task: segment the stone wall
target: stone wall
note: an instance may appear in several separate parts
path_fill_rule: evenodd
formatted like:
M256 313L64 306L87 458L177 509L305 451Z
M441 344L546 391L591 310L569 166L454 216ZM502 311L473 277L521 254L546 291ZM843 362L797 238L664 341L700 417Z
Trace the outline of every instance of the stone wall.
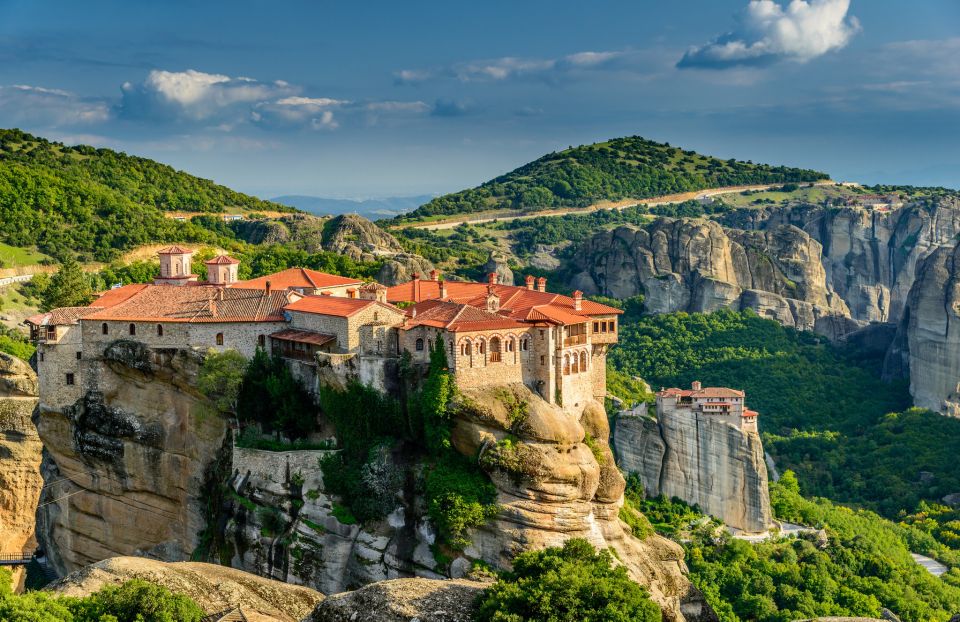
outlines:
M621 470L639 474L647 496L677 497L692 505L699 505L704 512L722 519L728 525L747 532L764 532L772 525L766 469L760 435L754 431L745 431L712 416L690 411L677 412L656 420L643 416L621 414L617 416L614 434L614 445Z

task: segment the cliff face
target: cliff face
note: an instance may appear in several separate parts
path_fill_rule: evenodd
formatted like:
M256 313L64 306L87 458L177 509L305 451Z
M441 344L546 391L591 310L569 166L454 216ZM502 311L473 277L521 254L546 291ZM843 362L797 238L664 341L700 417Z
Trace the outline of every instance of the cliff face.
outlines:
M614 442L621 470L638 473L649 496L664 495L669 498L677 497L692 505L696 504L706 513L721 519L728 525L747 532L764 532L773 524L767 485L767 473L760 436L755 432L744 432L734 426L691 411L683 416L664 417L659 421L642 416L620 415L616 420Z
M38 536L56 570L62 574L109 557L143 553L164 560L186 560L195 547L205 526L203 490L205 471L221 449L227 426L194 387L201 356L193 352L173 350L150 353L145 348L110 346L103 360L85 360L87 377L97 376L97 391L88 391L75 405L59 410L40 405L35 422L46 451L42 470L47 487L40 501L45 504L38 513Z
M37 403L37 377L27 363L0 351L0 492L0 553L19 553L29 548L34 539L35 509L43 482L40 473L40 466L42 445L31 418ZM23 569L16 569L14 583L18 584Z
M960 231L960 199L949 197L912 204L888 211L870 210L859 207L835 208L809 205L738 210L724 216L720 222L733 228L769 231L785 225L792 225L802 229L823 246L822 261L828 286L845 301L854 319L865 321L897 322L899 318L914 280L917 262L941 245L951 245Z
M909 376L911 393L915 405L953 416L960 416L960 247L942 247L935 251L918 265L916 279L909 293L896 336L885 361L885 372L888 377Z
M742 231L725 229L712 220L676 219L659 219L647 227L624 226L597 234L586 242L574 259L572 285L589 294L600 294L623 298L644 293L646 309L653 313L710 311L722 308L751 308L788 326L812 330L820 319L850 315L843 301L828 288L824 269L820 263L821 245L803 231L787 224L762 231Z

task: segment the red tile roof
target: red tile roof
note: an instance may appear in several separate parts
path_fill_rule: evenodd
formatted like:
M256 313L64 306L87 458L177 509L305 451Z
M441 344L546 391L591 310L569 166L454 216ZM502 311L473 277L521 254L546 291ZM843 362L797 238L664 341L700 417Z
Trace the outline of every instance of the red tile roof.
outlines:
M446 294L445 300L485 309L489 286L500 299L500 315L519 321L571 324L587 322L591 316L622 314L621 310L588 300L582 300L580 311L576 309L574 299L570 297L516 286L470 282L449 281L444 283ZM431 280L414 280L387 288L387 301L392 302L419 302L440 298L440 282Z
M382 306L399 313L397 308L373 300L345 298L330 296L306 296L286 306L286 310L341 317L349 317L372 305Z
M108 308L125 301L140 292L148 286L147 284L131 284L108 290L100 294L94 302L94 306Z
M48 312L34 315L26 318L25 322L36 326L56 326L76 324L79 319L85 316L96 312L103 309L100 307L64 307L51 310Z
M722 387L706 387L701 389L696 390L673 388L668 388L657 392L657 396L664 397L681 397L714 398L746 397L743 391Z
M421 325L430 326L456 332L463 332L525 328L525 325L511 318L466 304L435 300L428 300L417 304L407 310L408 318L405 327L410 328Z
M342 286L353 285L357 286L363 283L359 280L325 273L304 268L290 268L279 272L234 284L231 288L250 289L265 289L269 280L272 289L319 289Z
M747 409L746 408L743 412L742 416L745 417L756 417L760 414L758 412L753 410Z
M240 261L226 255L220 255L215 258L205 261L205 265L226 265L239 264Z
M150 285L126 300L87 316L86 319L97 320L145 321L158 322L278 322L284 320L282 309L290 302L287 292L271 292L268 296L265 292L252 290L236 290L211 286L175 287L160 285Z
M174 246L168 247L158 251L158 255L177 254L190 254L195 251L175 245Z
M293 329L286 329L268 335L273 339L304 343L315 345L322 345L336 339L335 335L310 331Z

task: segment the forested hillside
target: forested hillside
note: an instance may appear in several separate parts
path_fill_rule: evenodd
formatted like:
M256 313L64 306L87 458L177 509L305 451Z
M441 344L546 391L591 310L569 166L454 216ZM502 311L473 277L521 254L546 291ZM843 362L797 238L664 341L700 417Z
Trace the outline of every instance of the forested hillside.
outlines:
M412 220L431 216L461 214L499 209L534 211L563 206L582 207L603 200L651 197L724 186L825 180L829 176L818 171L714 158L633 136L573 148L549 154L478 187L439 197L397 220Z
M210 229L211 220L178 221L165 216L163 211L178 211L218 213L226 211L292 211L290 208L248 196L153 161L109 150L83 146L69 147L15 130L0 130L0 241L16 247L34 247L47 254L59 258L76 253L81 259L112 260L122 252L146 243L162 241L214 241L217 236Z

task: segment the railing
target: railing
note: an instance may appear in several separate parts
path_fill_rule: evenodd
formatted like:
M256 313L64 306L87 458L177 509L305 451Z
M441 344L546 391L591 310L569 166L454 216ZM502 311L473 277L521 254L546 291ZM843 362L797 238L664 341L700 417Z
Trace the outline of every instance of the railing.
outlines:
M489 357L490 362L501 362L502 358L501 357L501 353L499 352L491 352L490 355L490 359Z
M33 555L21 554L0 554L0 566L26 565L33 559Z
M587 334L581 334L579 335L574 335L564 338L563 343L564 347L585 344L587 339Z

